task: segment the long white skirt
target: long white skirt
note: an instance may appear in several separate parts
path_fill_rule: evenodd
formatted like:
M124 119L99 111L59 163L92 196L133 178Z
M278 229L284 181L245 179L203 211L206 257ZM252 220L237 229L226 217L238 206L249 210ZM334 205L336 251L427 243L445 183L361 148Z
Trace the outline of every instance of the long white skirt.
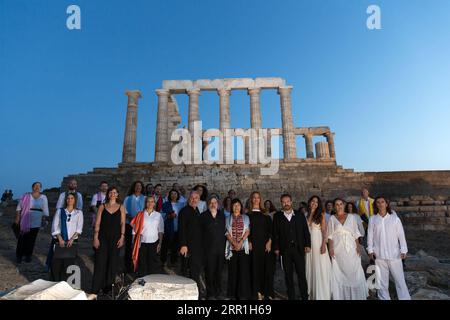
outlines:
M311 252L306 254L306 273L308 286L309 300L331 300L331 263L328 250L323 254L320 253L320 249L322 244L322 233L320 225L314 223L310 226L311 240Z

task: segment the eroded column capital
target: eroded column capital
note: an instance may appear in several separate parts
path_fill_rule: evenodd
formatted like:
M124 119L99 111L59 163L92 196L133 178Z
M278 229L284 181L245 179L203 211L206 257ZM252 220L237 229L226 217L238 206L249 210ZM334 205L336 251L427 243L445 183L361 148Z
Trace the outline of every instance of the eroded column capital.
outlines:
M201 95L201 90L199 89L188 89L190 90L186 90L186 93L190 96L194 96L198 95L197 96Z
M128 96L128 105L137 105L138 99L142 97L140 90L126 90L125 95Z
M283 95L281 96L286 95L292 94L291 93L293 88L293 86L280 86L278 89L278 94Z
M259 95L261 91L261 88L259 87L251 87L246 91L248 91L248 95L252 96L257 95Z
M170 91L167 89L156 89L155 91L158 96L168 96L170 95Z
M217 92L219 96L230 96L231 94L231 89L227 89L221 88L223 89L217 89Z

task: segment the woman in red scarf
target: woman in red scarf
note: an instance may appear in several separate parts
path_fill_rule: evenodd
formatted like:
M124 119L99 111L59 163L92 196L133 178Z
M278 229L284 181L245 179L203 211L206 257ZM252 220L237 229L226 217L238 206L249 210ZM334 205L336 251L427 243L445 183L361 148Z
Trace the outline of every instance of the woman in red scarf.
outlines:
M147 196L145 203L145 210L138 213L133 219L130 224L133 228L133 247L132 258L134 269L134 271L137 271L139 278L153 273L161 272L159 260L157 256L161 250L161 246L164 230L164 222L160 213L154 210L155 208L155 200L153 196Z

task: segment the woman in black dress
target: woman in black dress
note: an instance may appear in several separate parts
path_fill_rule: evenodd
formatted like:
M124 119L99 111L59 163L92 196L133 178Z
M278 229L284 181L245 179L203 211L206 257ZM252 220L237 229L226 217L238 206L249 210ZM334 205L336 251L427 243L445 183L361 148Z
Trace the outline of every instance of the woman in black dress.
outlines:
M249 202L249 213L251 234L249 238L251 250L251 254L252 292L253 297L259 300L268 299L272 295L270 281L273 281L273 258L271 254L272 248L271 232L272 226L272 222L270 216L264 214L263 201L260 193L256 191L250 195Z
M105 204L100 206L97 213L94 237L93 245L96 251L92 288L92 292L95 298L102 289L104 294L109 291L114 283L121 261L119 257L120 248L124 245L125 229L125 222L126 216L124 207L119 202L119 193L117 187L110 187L107 192Z

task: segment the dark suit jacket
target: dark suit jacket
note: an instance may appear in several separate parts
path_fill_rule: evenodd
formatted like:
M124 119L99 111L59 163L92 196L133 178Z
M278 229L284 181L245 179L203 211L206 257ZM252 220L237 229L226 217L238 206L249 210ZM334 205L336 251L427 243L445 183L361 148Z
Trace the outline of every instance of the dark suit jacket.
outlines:
M273 221L273 238L272 236L273 246L274 250L279 250L281 254L285 254L290 245L289 240L289 222L285 216L284 217L284 212L281 211L274 214ZM294 210L294 215L292 218L295 224L296 234L297 240L296 238L297 247L300 253L304 256L304 247L311 247L311 239L309 230L307 222L305 216L299 212Z

